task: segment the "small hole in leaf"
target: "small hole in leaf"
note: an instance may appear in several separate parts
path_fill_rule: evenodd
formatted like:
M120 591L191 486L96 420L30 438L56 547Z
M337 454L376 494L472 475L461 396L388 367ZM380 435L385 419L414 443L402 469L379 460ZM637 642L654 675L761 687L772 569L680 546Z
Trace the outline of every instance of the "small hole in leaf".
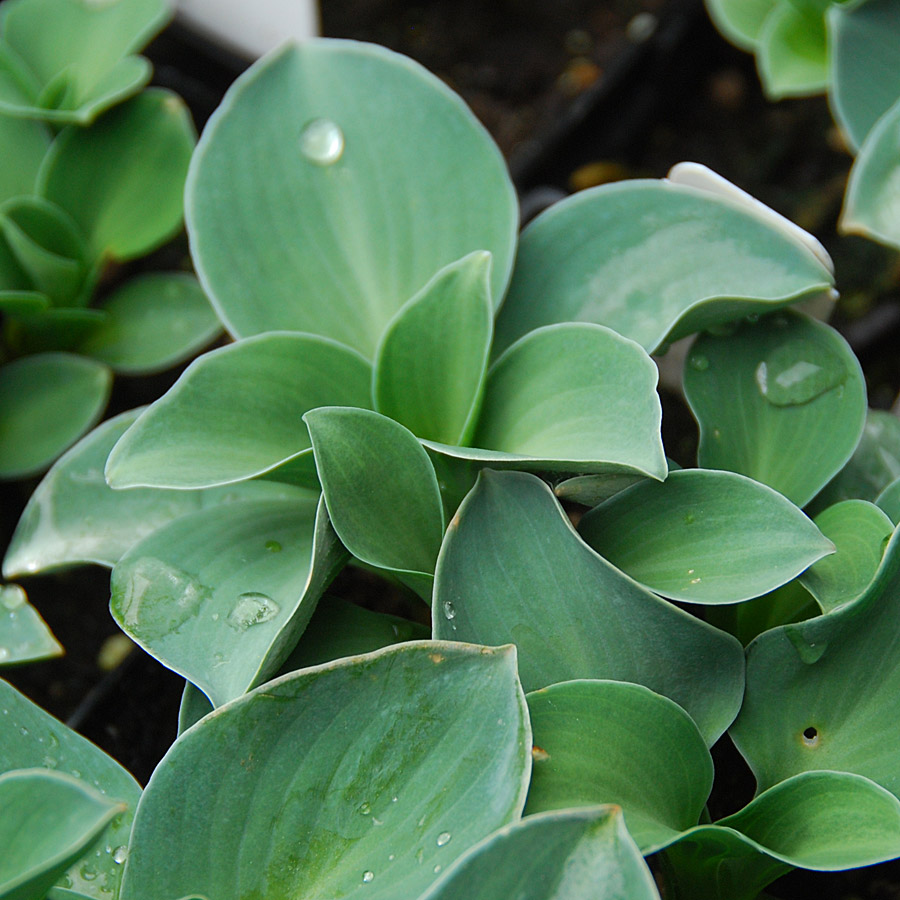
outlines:
M802 735L804 744L809 747L815 747L819 742L819 735L817 729L811 726L805 729Z

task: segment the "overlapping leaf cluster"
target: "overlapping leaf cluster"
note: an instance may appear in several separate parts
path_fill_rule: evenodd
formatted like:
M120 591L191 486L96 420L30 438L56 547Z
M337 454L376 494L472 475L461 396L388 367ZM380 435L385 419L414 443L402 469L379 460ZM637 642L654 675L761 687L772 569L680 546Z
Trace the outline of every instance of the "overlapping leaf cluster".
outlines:
M42 830L47 845L0 881L11 896L104 899L250 898L659 898L655 881L640 855L652 855L667 898L751 900L791 866L832 871L900 857L896 715L900 421L868 410L861 369L839 334L789 305L833 291L828 256L813 239L700 166L680 165L669 176L588 190L546 211L517 238L516 199L497 149L456 95L411 62L373 46L325 41L277 52L237 82L201 139L188 179L187 206L194 265L235 342L197 359L162 400L100 426L57 463L34 495L3 564L7 577L90 561L112 567L112 613L129 636L187 680L178 738L139 799L118 768L6 687L0 702L5 753L0 791L65 795L82 832L51 829L12 800L18 828ZM679 469L664 457L653 351L696 332L684 370L684 393L701 428L697 467ZM430 605L432 629L324 593L349 559L405 584ZM714 774L710 747L728 731L758 778L757 797L717 822L706 811ZM590 507L575 528L560 498Z
M163 369L199 350L219 329L197 280L183 273L146 275L126 282L111 292L105 288L112 267L154 250L181 228L183 186L195 137L189 114L179 96L161 89L142 90L152 75L149 61L134 54L160 30L170 15L165 0L116 0L107 4L82 0L6 0L0 12L0 138L4 159L0 182L0 478L15 478L40 472L95 423L106 406L113 372L136 374Z

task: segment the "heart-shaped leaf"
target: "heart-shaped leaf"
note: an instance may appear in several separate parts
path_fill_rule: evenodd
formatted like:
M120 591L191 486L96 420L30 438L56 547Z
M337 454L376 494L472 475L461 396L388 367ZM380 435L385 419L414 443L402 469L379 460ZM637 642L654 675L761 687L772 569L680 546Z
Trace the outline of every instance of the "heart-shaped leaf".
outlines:
M155 273L134 278L105 299L101 306L107 317L103 325L79 346L80 352L106 363L117 372L127 374L146 374L163 370L190 357L213 339L220 331L221 327L205 295L194 277L183 273Z
M114 817L125 810L125 804L116 803L72 776L43 769L22 769L0 774L0 808L4 809L0 822L0 842L4 848L0 861L0 894L7 900L29 900L43 896L54 883L95 841Z
M877 122L867 137L852 168L839 224L843 232L861 234L898 249L900 245L900 160L900 99Z
M821 532L836 546L836 552L812 565L799 579L826 613L859 597L872 581L880 564L885 546L893 530L893 522L876 506L863 500L848 500L828 508L816 517L815 522Z
M435 471L424 449L412 433L394 420L368 410L337 407L325 407L309 411L304 417L312 441L319 478L334 528L348 550L363 562L397 572L425 576L428 589L444 531L443 507Z
M150 78L151 68L147 60L127 55L140 49L164 26L171 13L165 0L120 0L99 4L53 0L11 0L4 10L1 35L11 50L0 60L9 77L0 81L0 110L10 115L44 119L48 122L89 124L99 113L139 90ZM28 85L23 84L20 68L28 67Z
M241 341L210 352L194 361L165 396L149 407L119 441L109 457L105 475L113 487L151 487L196 488L226 484L253 478L305 453L307 467L313 467L310 439L301 417L309 410L325 405L370 406L372 368L354 351L325 338L289 333L272 333Z
M552 685L527 696L534 738L534 768L526 809L526 814L598 803L615 803L623 808L628 830L645 855L671 842L679 832L698 824L712 786L714 765L701 735L692 719L676 703L641 686L613 681L583 680Z
M843 467L857 446L864 425L866 405L865 385L859 364L846 342L828 326L788 309L756 322L743 322L730 336L700 335L692 346L684 372L685 395L700 426L699 464L704 468L728 470L744 474L781 492L801 508Z
M233 86L200 142L188 182L186 208L194 261L204 286L231 333L242 336L280 328L331 336L371 358L383 331L397 311L441 269L474 250L488 250L493 256L491 291L495 309L504 295L512 265L518 222L515 194L498 149L461 99L422 67L381 47L348 41L324 41L284 49L257 64Z
M601 558L579 538L548 487L531 474L484 470L448 528L437 566L434 591L433 628L436 637L493 644L514 641L520 650L520 676L527 691L574 679L610 679L640 683L678 703L694 718L706 740L711 744L731 722L741 701L743 678L743 653L737 641L655 596Z
M58 656L64 652L62 647L55 638L47 625L34 607L29 604L24 590L17 585L0 585L0 666L33 661Z
M660 900L653 877L624 825L621 811L610 805L531 816L502 828L471 849L434 885L418 900L470 900L475 897L512 898L529 900Z
M31 496L21 516L3 562L3 577L12 578L89 562L112 567L131 546L172 520L205 507L236 500L289 498L303 494L302 490L293 486L263 481L253 481L201 491L183 491L139 488L122 491L111 490L103 476L103 468L110 451L124 431L133 423L141 410L132 410L102 423L56 462Z
M106 366L86 358L64 353L46 353L20 359L0 367L0 478L20 477L39 472L90 428L105 408L113 375Z
M860 148L874 125L895 102L900 94L900 12L893 0L867 0L863 3L833 3L827 13L832 73L829 98L834 115L854 150Z
M489 253L476 252L445 268L399 311L387 327L376 353L373 398L377 411L398 421L419 437L453 445L466 443L473 427L481 400L493 329L490 278L491 257Z
M813 95L824 91L829 82L828 55L825 21L822 15L788 2L781 2L769 13L759 33L756 50L758 70L768 98L772 100Z
M140 787L126 770L91 743L53 718L5 682L0 679L0 773L21 769L46 768L71 775L118 803L126 805L127 809L114 819L105 832L103 846L99 853L77 863L69 869L67 876L70 887L95 900L106 900L117 891L122 873L121 859L127 848L134 811L140 795Z
M575 473L638 474L658 479L665 478L667 467L660 436L661 406L655 389L659 372L645 352L633 342L604 327L585 323L566 323L535 330L512 346L490 369L472 449L425 442L436 452L494 467Z
M67 211L82 229L94 258L110 256L123 261L145 254L172 236L181 226L183 209L182 200L186 175L196 136L186 104L174 93L159 89L149 89L104 116L89 129L73 127L62 132L54 142L43 163L38 180L38 192Z
M113 569L111 611L118 624L147 651L200 688L218 706L239 695L274 672L301 634L319 597L345 559L333 533L317 520L317 499L305 497L230 503L226 517L219 508L206 509L183 517L158 530L129 550Z
M121 896L122 900L178 897L197 892L209 897L231 896L235 890L267 900L294 896L381 899L418 896L435 879L435 867L447 867L469 847L520 815L530 772L531 736L512 647L493 649L419 641L289 675L270 682L203 719L177 741L149 781L137 818ZM230 814L217 812L226 801Z
M495 349L502 350L527 331L553 322L588 321L606 325L652 351L676 337L829 290L833 279L828 267L804 246L753 210L706 190L664 179L620 182L581 192L554 205L531 223L522 234L513 282L497 321Z
M730 733L753 770L761 790L802 771L824 769L851 772L866 776L896 794L900 793L900 766L894 749L900 717L900 659L897 636L900 619L900 538L896 530L873 582L859 599L834 612L798 624L784 626L762 634L747 650L747 688L741 712Z
M601 556L653 591L673 599L704 604L734 603L760 596L784 584L835 548L800 510L774 490L741 475L723 471L692 469L672 472L664 483L647 480L628 488L586 514L579 523L579 533Z

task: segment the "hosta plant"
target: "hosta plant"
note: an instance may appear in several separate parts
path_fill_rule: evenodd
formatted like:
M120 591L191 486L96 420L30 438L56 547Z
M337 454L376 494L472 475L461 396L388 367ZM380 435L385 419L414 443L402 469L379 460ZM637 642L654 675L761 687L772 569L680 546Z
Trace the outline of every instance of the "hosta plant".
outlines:
M892 750L897 738L900 420L867 409L864 375L843 338L793 305L834 294L830 260L817 241L704 168L681 164L666 177L602 186L556 204L518 236L516 199L498 150L450 89L408 60L372 45L325 41L284 49L253 67L231 90L198 144L187 182L187 219L195 268L235 342L196 359L163 399L104 423L59 459L32 497L3 563L7 578L89 562L112 568L112 615L130 637L187 680L177 739L142 792L118 766L5 686L0 705L8 830L42 840L0 867L0 887L16 898L159 900L249 898L526 898L530 900L752 900L793 866L830 872L900 857L900 764ZM693 335L682 386L700 430L696 458L666 459L655 360L674 339ZM753 799L713 790L713 747L732 739L758 782ZM359 606L328 587L346 563L383 575L384 588ZM33 798L55 796L66 825L50 828ZM382 600L402 596L399 617Z
M843 231L862 234L900 250L900 43L900 6L893 0L705 0L711 17L723 34L739 46L754 53L764 89L771 99L828 92L831 109L849 148L856 156L851 172L840 224Z

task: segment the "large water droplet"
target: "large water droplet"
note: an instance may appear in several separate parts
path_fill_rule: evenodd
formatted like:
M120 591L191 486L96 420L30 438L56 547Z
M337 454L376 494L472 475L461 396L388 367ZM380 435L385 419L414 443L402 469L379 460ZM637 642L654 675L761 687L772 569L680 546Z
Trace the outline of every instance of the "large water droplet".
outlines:
M257 592L246 592L239 595L236 604L227 616L227 623L236 630L244 631L253 626L269 621L277 615L280 610L279 605L268 596Z
M0 602L5 609L12 611L16 610L24 606L26 602L26 595L24 590L18 585L7 585L0 588Z
M321 166L330 166L340 159L344 151L345 141L343 133L339 126L331 120L326 118L316 118L306 123L302 130L300 138L301 151L309 161Z
M811 641L804 637L802 629L793 627L786 627L785 630L786 635L796 650L802 662L809 665L816 663L826 651L828 646L827 642L823 640Z
M456 612L454 607L451 601L445 600L442 605L443 613L447 620L452 620L456 617Z
M778 407L804 405L845 382L849 373L843 358L826 345L814 343L810 340L790 340L779 346L758 365L754 374L759 392L770 403Z
M439 834L436 840L437 846L441 847L445 846L451 841L452 837L451 833L446 831Z
M375 874L370 870L366 870L362 876L362 881L365 883L370 883L374 880Z
M113 861L117 864L122 864L126 861L128 854L127 846L121 845L114 850L112 854Z

